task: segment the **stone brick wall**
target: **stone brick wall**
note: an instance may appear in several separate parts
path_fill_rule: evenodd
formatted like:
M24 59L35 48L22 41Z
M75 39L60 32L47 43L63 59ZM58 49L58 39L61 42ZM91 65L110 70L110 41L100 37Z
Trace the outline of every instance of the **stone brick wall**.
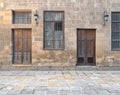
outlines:
M0 24L11 24L11 12L9 11L4 11L2 12L1 10L0 15Z
M12 29L17 28L31 28L32 30L32 65L35 66L74 66L76 65L77 53L77 29L83 28L88 29L96 29L96 62L97 66L120 66L120 51L111 51L111 12L114 11L120 11L120 4L119 0L56 0L18 0L0 0L0 62L2 65L7 63L9 68L12 63L12 40L11 35ZM65 49L63 50L44 50L43 47L43 33L44 35L43 26L43 12L47 10L65 11L65 29L64 33L65 37ZM12 10L31 10L32 12L32 24L28 25L13 25L12 22ZM103 22L103 14L105 10L107 10L109 14L110 17L108 21L104 27ZM35 23L33 15L34 14L36 10L38 10L39 16L39 23L37 26Z

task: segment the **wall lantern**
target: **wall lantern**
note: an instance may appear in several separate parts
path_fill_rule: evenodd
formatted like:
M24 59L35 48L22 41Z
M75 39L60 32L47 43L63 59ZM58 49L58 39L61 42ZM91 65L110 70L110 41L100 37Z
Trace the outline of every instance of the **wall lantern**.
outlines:
M109 16L107 12L108 11L104 11L104 26L109 19Z
M36 24L38 24L38 20L39 16L37 10L36 11L34 15L34 18L36 22Z

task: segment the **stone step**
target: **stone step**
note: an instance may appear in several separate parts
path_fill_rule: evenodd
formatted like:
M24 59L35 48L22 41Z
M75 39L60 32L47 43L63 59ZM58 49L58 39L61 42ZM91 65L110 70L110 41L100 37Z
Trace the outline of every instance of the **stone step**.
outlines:
M106 67L98 66L100 67L96 66L65 66L67 67L63 66L65 67L50 66L39 66L25 65L13 65L6 68L2 67L1 66L0 70L19 70L17 71L22 70L42 70L43 71L48 70L52 71L50 70L59 70L57 71L62 70L74 70L89 71L110 71L108 70L112 71L111 70L115 71L120 70L120 67L116 66L117 67L113 66Z

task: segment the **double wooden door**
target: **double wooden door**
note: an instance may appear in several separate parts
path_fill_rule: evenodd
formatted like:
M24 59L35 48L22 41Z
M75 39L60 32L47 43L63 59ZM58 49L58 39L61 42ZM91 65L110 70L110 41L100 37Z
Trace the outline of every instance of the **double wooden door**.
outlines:
M13 34L13 63L20 64L27 64L31 63L31 29L14 29L13 32L12 36Z
M77 30L77 65L95 65L95 30L93 29L94 30L90 29L81 29Z

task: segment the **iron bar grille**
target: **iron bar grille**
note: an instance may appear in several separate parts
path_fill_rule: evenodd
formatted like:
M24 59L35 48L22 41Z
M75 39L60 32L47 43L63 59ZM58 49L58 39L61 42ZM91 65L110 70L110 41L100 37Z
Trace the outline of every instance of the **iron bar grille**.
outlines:
M112 12L112 50L120 50L120 12Z
M31 24L31 12L22 12L14 11L13 14L13 24Z
M45 36L44 41L44 48L47 49L63 49L63 42L64 38L63 29L64 25L63 27L64 19L64 13L62 12L54 12L48 11L50 12L45 12L44 15L44 38Z

